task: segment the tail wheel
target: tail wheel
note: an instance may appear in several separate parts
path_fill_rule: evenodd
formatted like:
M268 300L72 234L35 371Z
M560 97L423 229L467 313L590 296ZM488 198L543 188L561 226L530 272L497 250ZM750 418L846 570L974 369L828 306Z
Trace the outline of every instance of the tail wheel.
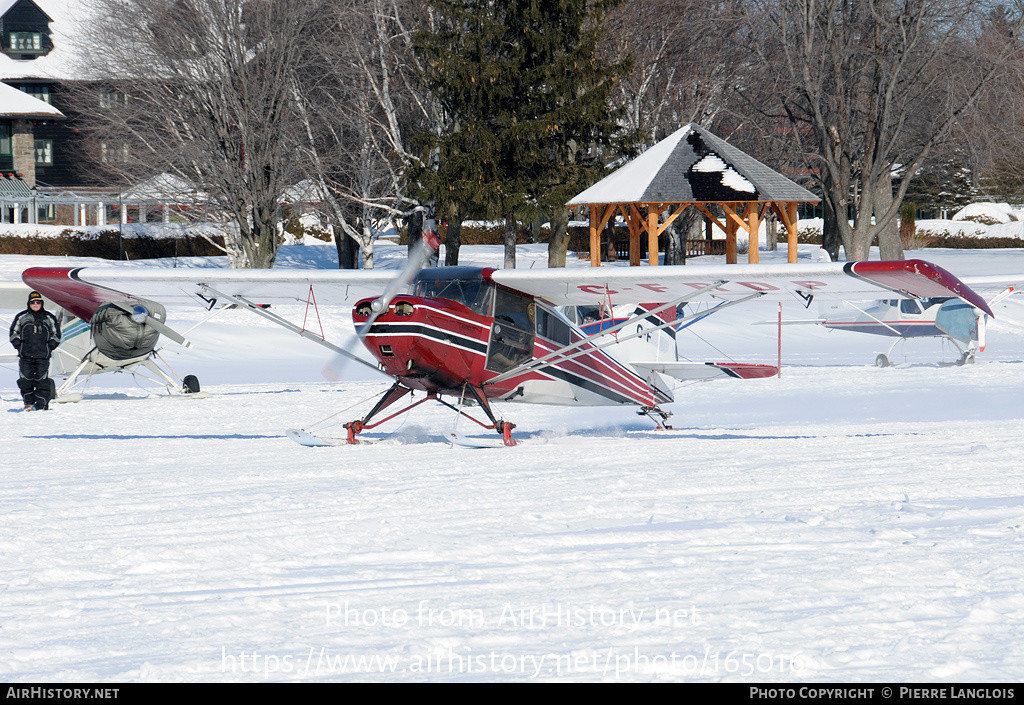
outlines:
M875 362L875 366L880 368L884 368L890 366L889 360L885 354L879 354L876 358Z
M185 394L192 394L200 392L200 383L196 376L192 375L189 375L183 378L183 390Z

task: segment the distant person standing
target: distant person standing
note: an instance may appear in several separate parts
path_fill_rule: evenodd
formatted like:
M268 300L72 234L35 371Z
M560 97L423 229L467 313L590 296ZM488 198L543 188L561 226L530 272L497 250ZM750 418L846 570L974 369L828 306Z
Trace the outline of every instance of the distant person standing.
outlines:
M48 409L52 391L52 382L48 377L50 357L61 341L60 327L54 315L44 310L42 296L34 291L29 294L27 309L16 316L10 330L10 342L19 354L19 376L18 385L23 398L25 411Z

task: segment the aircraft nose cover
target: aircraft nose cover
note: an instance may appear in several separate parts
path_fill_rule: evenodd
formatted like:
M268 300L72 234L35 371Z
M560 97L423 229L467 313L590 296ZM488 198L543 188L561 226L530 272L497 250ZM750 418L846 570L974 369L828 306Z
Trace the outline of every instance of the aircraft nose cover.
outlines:
M97 309L90 322L96 346L101 353L114 360L124 360L146 355L153 350L159 338L159 332L151 327L134 321L129 313L115 306L107 304Z
M952 338L967 344L978 339L978 319L972 306L958 299L951 299L942 304L936 316L935 324L937 328Z

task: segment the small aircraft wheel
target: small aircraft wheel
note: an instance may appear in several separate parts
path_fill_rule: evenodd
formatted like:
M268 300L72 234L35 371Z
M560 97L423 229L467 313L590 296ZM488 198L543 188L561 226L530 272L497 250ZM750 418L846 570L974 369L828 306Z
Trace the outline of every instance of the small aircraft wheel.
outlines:
M885 354L879 354L876 358L875 363L876 367L883 368L890 366L890 362Z
M969 364L974 364L975 360L975 353L972 351L965 351L962 356L960 360L960 365Z
M183 380L183 393L190 394L198 393L200 390L200 385L196 376L192 375L188 375Z

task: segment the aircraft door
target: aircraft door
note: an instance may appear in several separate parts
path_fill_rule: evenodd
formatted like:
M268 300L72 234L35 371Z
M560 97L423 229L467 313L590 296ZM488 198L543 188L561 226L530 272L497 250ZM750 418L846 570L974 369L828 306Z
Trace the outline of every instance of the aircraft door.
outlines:
M531 358L533 354L536 308L532 298L499 288L495 293L494 319L491 328L485 366L487 370L500 373L507 371Z

